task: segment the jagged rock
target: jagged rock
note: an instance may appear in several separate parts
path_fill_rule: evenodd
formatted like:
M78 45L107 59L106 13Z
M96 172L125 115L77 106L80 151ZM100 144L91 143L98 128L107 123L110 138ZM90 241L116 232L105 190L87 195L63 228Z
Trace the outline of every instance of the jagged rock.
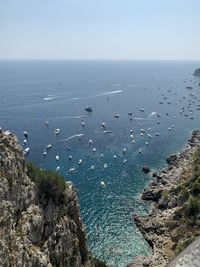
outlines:
M149 173L150 172L150 168L147 166L143 166L142 169L144 173Z
M161 198L163 189L159 187L155 186L145 190L142 195L142 199L144 200L148 200L149 202L149 200L153 201L157 203L160 198Z
M61 202L56 204L50 199L44 204L39 199L36 185L27 175L27 171L26 162L23 156L22 150L13 134L7 134L2 130L0 130L0 226L0 265L4 267L81 267L90 267L94 266L86 244L86 240L84 226L80 218L80 210L76 195L76 191L72 185L66 183L66 199Z
M170 165L177 165L177 155L172 155L166 159L167 163Z
M153 172L152 175L152 177L157 177L158 173L157 175L157 172Z

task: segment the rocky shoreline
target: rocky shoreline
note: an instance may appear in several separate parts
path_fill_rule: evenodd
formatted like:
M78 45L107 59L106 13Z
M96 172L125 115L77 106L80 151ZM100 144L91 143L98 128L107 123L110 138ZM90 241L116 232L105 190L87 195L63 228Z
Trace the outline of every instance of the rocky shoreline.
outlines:
M167 160L168 166L160 172L151 174L154 178L142 194L142 199L148 201L152 201L154 204L149 214L143 217L136 215L134 216L134 220L137 226L152 249L152 256L137 258L136 261L128 265L130 267L140 267L144 266L159 267L166 266L167 264L176 254L175 252L178 244L184 240L184 233L182 237L180 237L181 231L185 232L186 226L180 225L178 221L173 219L175 212L183 206L186 201L183 195L179 194L178 195L171 193L191 176L192 170L191 162L195 151L200 142L200 131L194 131L191 137L188 141L188 143L184 150L176 155L171 155Z

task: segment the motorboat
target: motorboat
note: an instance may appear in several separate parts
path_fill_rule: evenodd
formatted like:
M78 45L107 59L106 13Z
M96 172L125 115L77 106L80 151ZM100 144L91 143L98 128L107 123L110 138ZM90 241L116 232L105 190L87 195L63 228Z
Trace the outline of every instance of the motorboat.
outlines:
M54 132L57 136L60 132L60 129L58 128L57 129L56 128Z
M87 107L85 107L85 111L90 112L92 112L93 111L91 107L89 106Z

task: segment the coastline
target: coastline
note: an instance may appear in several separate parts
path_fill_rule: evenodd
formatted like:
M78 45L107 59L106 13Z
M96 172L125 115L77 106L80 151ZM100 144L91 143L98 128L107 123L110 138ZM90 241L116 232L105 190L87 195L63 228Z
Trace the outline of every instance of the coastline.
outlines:
M134 220L141 233L152 249L152 255L147 257L139 257L132 263L127 266L132 267L141 267L139 266L159 267L166 266L168 262L174 258L176 254L176 248L182 238L184 241L184 233L182 237L180 231L184 230L184 225L179 225L178 221L174 220L174 213L181 208L184 204L186 202L182 195L173 195L171 192L181 185L182 183L191 179L192 168L191 163L192 159L197 147L200 143L200 131L193 131L192 135L183 151L177 154L173 154L166 159L168 166L160 171L159 173L152 173L153 179L142 194L141 198L146 201L150 201L154 203L148 215L142 216L135 215Z

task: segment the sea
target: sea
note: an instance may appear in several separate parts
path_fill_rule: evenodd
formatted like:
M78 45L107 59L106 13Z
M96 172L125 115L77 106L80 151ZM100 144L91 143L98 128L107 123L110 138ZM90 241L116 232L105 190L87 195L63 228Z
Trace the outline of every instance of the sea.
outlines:
M0 126L15 133L23 148L30 148L27 158L44 169L56 170L75 185L77 189L82 218L86 227L88 243L93 255L113 267L124 267L138 256L149 255L153 252L135 225L133 218L135 214L142 215L147 214L151 205L141 200L141 193L151 180L151 175L143 173L142 166L149 166L154 172L166 167L166 158L171 154L183 150L193 130L200 128L200 80L192 75L194 70L200 66L200 62L196 61L107 61L23 60L0 61ZM27 142L25 145L23 131L29 132ZM85 107L91 107L93 112L86 112ZM60 129L60 133L56 136L55 129ZM48 144L52 145L51 149L45 150Z

